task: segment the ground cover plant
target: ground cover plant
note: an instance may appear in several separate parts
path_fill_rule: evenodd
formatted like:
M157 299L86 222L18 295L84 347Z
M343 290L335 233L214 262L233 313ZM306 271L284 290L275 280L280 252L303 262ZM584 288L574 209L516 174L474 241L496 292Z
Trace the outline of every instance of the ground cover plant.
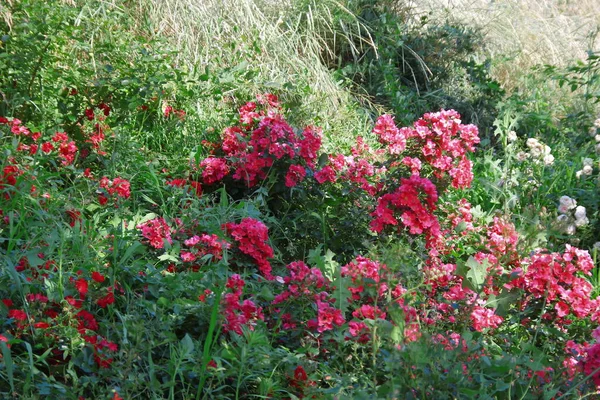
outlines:
M186 9L211 21L200 29L194 21L175 23L186 2L124 2L15 0L2 6L0 41L0 393L6 398L126 399L170 399L239 398L544 399L594 398L600 386L600 304L598 187L600 119L596 108L600 67L596 53L571 66L548 66L532 71L573 92L561 115L545 103L545 91L505 92L498 87L483 105L464 96L456 103L488 114L465 117L453 109L424 110L443 86L448 96L481 91L480 83L493 84L483 64L473 64L460 46L438 65L437 86L425 78L418 88L396 82L384 60L403 64L417 59L399 58L398 49L410 49L420 37L401 24L405 11L383 1L370 10L367 2L328 3L286 2L271 10L251 1L228 14L227 3L209 2ZM435 50L471 30L426 30L417 57L435 60ZM382 93L353 100L349 90L373 91L376 82L389 82ZM335 107L313 105L329 91L344 114L335 116ZM290 84L272 85L267 81L283 71L294 71ZM469 66L479 68L474 80L452 77ZM302 37L311 38L310 54L302 55L297 46ZM292 69L284 51L292 51L305 68ZM391 32L405 32L405 43L389 43ZM303 86L317 75L327 90ZM351 73L357 79L341 84L333 77ZM226 45L209 47L205 42L211 35ZM206 53L188 58L206 44ZM465 91L452 91L453 81ZM367 19L371 10L385 10Z

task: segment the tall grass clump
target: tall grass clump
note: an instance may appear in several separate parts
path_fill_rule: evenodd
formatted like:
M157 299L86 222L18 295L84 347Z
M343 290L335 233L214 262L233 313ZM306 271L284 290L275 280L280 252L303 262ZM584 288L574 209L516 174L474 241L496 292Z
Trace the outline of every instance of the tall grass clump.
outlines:
M357 54L361 47L372 47L373 43L368 36L364 37L360 34L365 30L358 18L340 3L331 0L323 2L309 1L287 1L275 2L262 0L224 1L211 0L199 2L185 0L167 1L158 0L146 3L145 12L159 34L166 36L173 44L179 55L177 61L200 74L208 72L216 74L224 69L235 71L240 79L234 79L231 73L223 75L219 79L222 95L232 100L246 98L249 93L256 93L267 90L282 94L294 107L294 119L300 122L310 119L323 126L327 138L339 145L347 147L351 144L353 135L365 127L369 118L361 111L353 97L332 76L324 60L332 58L339 47L349 48ZM199 104L197 108L208 108L208 104Z
M480 27L484 33L487 50L496 60L493 70L493 75L508 87L516 87L515 77L520 77L533 66L541 64L549 64L566 67L573 59L584 59L589 49L600 44L598 29L600 22L600 3L593 0L584 0L575 2L543 1L527 0L521 1L513 0L491 1L477 0L430 0L423 2L414 2L421 12L431 13L437 18L449 18L467 25Z

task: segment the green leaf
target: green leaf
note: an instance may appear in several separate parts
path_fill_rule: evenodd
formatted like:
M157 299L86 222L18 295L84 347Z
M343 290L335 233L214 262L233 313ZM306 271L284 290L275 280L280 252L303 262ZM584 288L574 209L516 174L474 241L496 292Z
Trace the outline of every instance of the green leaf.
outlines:
M0 340L0 347L2 351L4 363L4 368L8 376L8 380L11 388L11 392L15 394L14 377L14 370L13 361L12 357L11 352L6 343Z
M336 307L340 309L344 315L348 309L349 304L348 299L351 295L351 293L348 289L351 282L350 277L341 277L341 274L338 275L334 282L335 289L333 292L333 296L336 301L335 303Z
M183 355L185 356L189 356L193 353L194 349L194 344L192 338L186 333L182 340L181 339L180 345L183 351Z
M457 273L467 279L462 282L467 286L467 287L476 292L480 292L483 287L487 273L488 264L487 260L484 260L483 263L479 263L474 257L470 257L461 269L457 267Z

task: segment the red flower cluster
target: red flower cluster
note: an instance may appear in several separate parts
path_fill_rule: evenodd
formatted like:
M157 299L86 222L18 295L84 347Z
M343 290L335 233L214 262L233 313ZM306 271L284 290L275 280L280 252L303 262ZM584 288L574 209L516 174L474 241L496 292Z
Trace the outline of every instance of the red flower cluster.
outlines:
M172 244L171 229L166 222L163 217L158 217L138 225L137 228L141 230L142 236L148 240L151 246L157 249L162 249L164 246L164 241L166 241L170 244Z
M130 188L130 183L128 180L118 177L117 177L112 180L105 176L99 180L99 188L105 191L98 194L98 199L101 205L105 205L108 201L107 193L109 197L110 196L114 196L115 194L119 197L126 199L130 197L131 193Z
M267 280L272 280L271 267L268 258L273 257L273 249L267 244L268 240L268 228L260 221L248 217L243 219L239 224L232 223L228 223L224 225L226 232L235 239L238 244L238 248L242 253L247 255L254 259L257 265L259 270Z
M245 285L244 281L238 274L234 274L228 279L226 287L232 291L223 296L222 304L224 308L225 321L223 327L223 332L234 332L240 335L243 334L242 329L245 325L248 329L253 330L257 320L264 320L261 307L257 307L253 301L248 299L241 301L242 294L242 290Z
M169 105L165 107L164 113L163 113L165 118L169 118L171 115L175 115L182 122L185 118L186 112L182 109L177 110L172 107L172 106Z
M466 158L466 154L475 150L474 146L479 143L478 130L474 125L463 125L460 120L460 116L455 110L443 110L436 113L428 113L414 123L413 128L406 128L398 129L395 125L392 117L388 115L381 116L377 121L373 131L378 136L381 143L387 145L387 150L390 155L399 155L405 151L409 142L413 148L421 149L422 160L418 158L406 158L402 161L410 167L413 175L421 170L422 162L429 166L437 178L442 179L448 173L452 179L452 185L456 188L464 188L469 186L472 180L472 163Z
M59 159L60 157L62 160L62 164L66 166L73 163L78 150L78 149L74 141L70 140L67 134L63 132L58 132L52 137L52 141L58 146Z
M590 275L594 266L589 252L567 245L564 254L554 253L537 253L522 262L526 265L526 271L524 275L510 284L524 289L528 295L525 304L533 299L545 298L546 303L553 308L553 312L559 321L571 313L579 318L584 318L591 314L594 320L598 317L599 302L590 298L593 287L589 281L577 274Z
M302 296L308 297L312 300L317 293L329 289L329 282L322 274L318 268L311 268L301 261L296 261L286 265L290 275L283 278L283 282L287 285L287 289L275 297L271 304L277 305L291 298L298 298Z
M191 188L190 191L194 190L193 191L197 197L201 197L203 192L201 183L196 181L192 181L185 179L173 179L165 182L167 186L177 187L181 188L185 188L187 187Z
M420 234L425 232L428 239L432 240L439 237L441 233L439 223L437 217L432 213L436 208L438 197L437 191L435 185L428 179L414 175L408 179L401 179L401 185L395 192L386 194L379 198L376 210L372 214L375 218L371 224L371 229L376 232L380 232L384 229L386 225L398 225L398 221L395 215L395 211L401 213L400 217L404 226L408 228L411 234ZM419 197L421 193L425 194L426 205L422 203Z
M56 132L51 139L52 140L42 143L40 147L37 143L43 135L39 132L31 133L27 127L23 126L21 121L15 118L10 120L3 117L0 120L0 125L9 125L12 133L16 136L21 136L27 139L28 144L24 142L19 142L17 150L21 152L26 152L32 156L38 153L38 149L41 147L43 153L48 154L58 148L58 156L61 161L62 165L70 165L74 162L78 149L74 141L70 140L67 134L63 132Z
M220 158L214 157L210 157L201 161L200 166L203 169L202 174L202 180L206 185L210 185L220 181L229 174L230 169L227 164L227 160Z
M43 337L45 341L50 340L55 343L55 349L48 361L54 364L63 363L68 360L58 348L58 343L62 338L60 332L66 326L72 326L83 339L93 347L97 365L101 368L107 368L112 363L113 359L108 352L114 353L118 349L115 344L98 335L99 325L93 314L84 308L85 301L92 298L90 291L95 291L106 279L99 271L91 274L93 282L83 277L83 271L77 271L77 277L69 277L73 288L68 291L75 290L79 297L65 296L64 302L58 303L51 301L42 293L28 293L25 298L28 304L26 311L16 308L10 299L5 299L1 301L8 309L8 317L14 319L14 326L9 330L14 338L28 338L27 340L36 340L36 336ZM43 288L46 277L42 276L38 282L31 280ZM103 307L102 302L106 299L98 297L96 303ZM28 270L20 266L16 271L21 272ZM53 272L49 266L46 270ZM113 287L107 289L112 293ZM28 339L32 334L34 339Z
M330 305L329 301L325 301L317 300L317 309L318 313L316 323L314 320L308 322L308 326L312 328L316 327L317 331L321 333L327 331L334 329L334 324L341 327L345 322L344 316L342 314L341 310Z
M488 308L480 306L475 306L470 316L472 323L474 329L480 332L487 328L496 328L503 322L503 318L495 314L493 309Z
M250 102L239 108L240 120L240 126L226 128L223 133L220 149L215 149L213 153L220 151L222 157L209 157L201 162L203 183L209 185L219 182L233 170L232 178L246 183L247 187L253 187L266 178L269 171L276 163L283 169L287 169L286 184L291 188L306 177L306 171L302 163L309 167L314 166L321 144L321 132L318 128L308 127L300 134L296 134L292 128L279 113L279 104L275 96L268 94L257 96L258 103Z
M305 168L299 165L291 165L285 178L285 185L290 188L295 186L305 178L306 172Z
M181 257L184 262L193 262L207 255L212 255L213 260L221 260L223 253L223 249L228 249L231 245L214 234L209 235L205 234L199 235L201 236L196 235L184 241L185 246L187 246L190 250L181 250Z

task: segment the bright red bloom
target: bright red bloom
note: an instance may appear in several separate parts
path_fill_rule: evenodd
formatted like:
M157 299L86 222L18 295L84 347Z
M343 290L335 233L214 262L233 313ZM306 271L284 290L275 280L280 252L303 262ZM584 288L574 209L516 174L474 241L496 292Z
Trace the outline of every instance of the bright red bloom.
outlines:
M475 306L474 310L472 312L470 317L473 324L473 328L478 331L482 331L487 328L496 328L503 322L503 318L495 314L493 309L483 307L479 306Z
M71 227L75 227L76 223L81 221L81 212L76 210L66 210L66 213L69 218L69 224Z
M222 158L210 157L205 159L200 163L200 167L203 168L202 177L204 183L208 185L221 181L223 178L229 174L229 167L226 160Z
M162 249L164 246L164 241L166 241L172 245L171 233L171 229L166 222L163 217L158 217L138 225L137 228L140 229L144 238L148 239L151 246L157 249Z
M328 181L334 183L337 179L336 173L334 169L330 166L328 166L330 165L326 166L321 170L315 173L314 176L318 183L322 184Z
M303 139L299 143L299 155L303 158L307 165L313 167L317 158L319 151L321 147L322 139L321 140L322 134L321 129L309 126L304 129L302 135Z
M329 303L317 300L318 315L317 320L317 332L324 332L333 329L334 324L338 326L343 325L345 321L340 309L330 306Z
M376 122L373 132L378 136L381 143L388 145L388 150L390 154L400 154L405 150L407 137L405 130L398 129L395 124L392 116L386 114L379 117Z
M268 228L260 221L248 217L243 219L239 224L229 223L225 224L224 226L228 234L232 236L237 241L239 250L243 253L249 256L255 260L259 269L265 278L269 280L273 279L271 272L271 266L267 258L273 257L273 249L267 244L268 240Z
M291 165L285 178L285 185L290 188L295 186L305 178L306 172L305 168L299 165Z
M43 152L47 154L48 153L52 152L55 148L53 144L50 142L43 142L41 146Z
M8 311L8 316L9 318L13 318L18 321L23 321L27 320L27 315L25 311L21 310L14 309Z
M437 237L441 234L439 222L433 212L436 208L438 197L437 190L434 184L428 179L414 175L409 179L402 179L400 187L393 193L388 193L379 198L377 208L371 215L375 217L371 224L371 229L377 232L381 232L386 225L399 225L395 215L395 211L401 212L401 220L404 226L408 228L411 234L420 234L425 232L429 238L433 238ZM424 205L420 199L420 193L426 194L425 203Z
M81 299L85 297L88 291L88 283L84 278L80 278L75 282L75 286L80 295Z
M91 275L93 280L96 282L100 283L104 282L105 278L102 274L96 271L93 271Z
M97 300L97 304L102 308L106 308L108 305L113 304L115 300L114 295L112 288L108 288L108 293L103 297Z
M301 381L303 382L308 380L308 377L306 372L303 367L299 365L300 366L297 366L294 372L294 379L297 381Z
M46 329L50 327L50 325L48 323L44 322L37 322L33 324L34 328L39 329Z

